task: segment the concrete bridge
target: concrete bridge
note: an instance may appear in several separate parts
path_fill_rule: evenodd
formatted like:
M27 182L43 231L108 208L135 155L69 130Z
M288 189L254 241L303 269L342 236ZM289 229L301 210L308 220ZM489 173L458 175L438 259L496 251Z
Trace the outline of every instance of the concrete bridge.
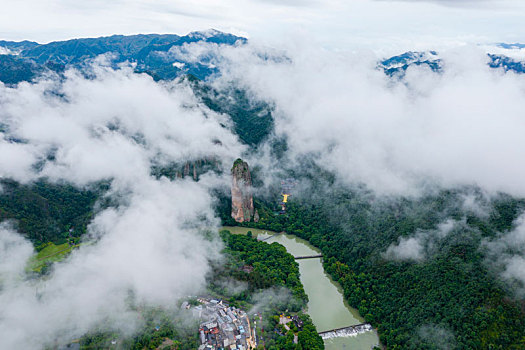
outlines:
M306 259L318 258L322 258L323 256L322 254L318 254L318 255L300 256L298 256L294 257L295 260Z
M373 330L373 328L370 324L366 323L361 323L363 324L359 324L351 326L338 328L317 333L324 339L329 339L337 337L343 337L354 336L363 333L368 332Z
M276 234L272 235L268 237L260 239L258 240L261 241L265 241L270 239L278 235L279 234Z

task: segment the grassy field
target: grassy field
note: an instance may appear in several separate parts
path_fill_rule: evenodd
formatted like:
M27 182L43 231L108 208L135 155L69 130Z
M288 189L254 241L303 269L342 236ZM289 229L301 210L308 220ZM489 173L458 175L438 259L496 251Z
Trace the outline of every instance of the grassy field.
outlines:
M63 259L71 252L72 248L77 246L71 246L67 243L56 245L52 243L48 243L47 246L30 259L28 263L28 270L36 272L41 272L41 270L45 265L50 263L59 261Z

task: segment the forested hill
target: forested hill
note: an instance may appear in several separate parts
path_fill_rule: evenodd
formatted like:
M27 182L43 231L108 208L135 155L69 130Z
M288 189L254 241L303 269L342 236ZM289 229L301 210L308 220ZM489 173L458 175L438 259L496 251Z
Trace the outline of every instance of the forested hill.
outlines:
M200 79L205 79L218 72L217 67L213 60L219 59L212 53L202 56L196 61L188 58L187 52L180 50L185 44L200 43L234 46L247 43L248 39L211 29L206 31L194 32L181 36L174 34L154 34L116 35L94 38L83 38L52 42L44 44L25 40L19 42L0 40L0 81L10 85L23 81L31 81L46 72L60 72L69 67L82 68L89 64L99 55L107 55L116 68L119 63L126 62L135 63L137 72L147 73L157 80L170 80L180 76L190 74ZM378 62L378 68L383 70L388 76L402 77L408 68L414 66L425 66L436 72L442 71L443 67L442 60L437 52L432 50L421 52L411 51L383 59ZM489 53L488 64L491 68L501 68L506 71L521 73L525 72L525 63L502 54ZM502 43L497 46L508 50L521 48L522 44L508 44Z
M11 84L17 83L21 81L30 81L46 71L52 71L59 72L69 66L80 68L89 63L98 56L105 54L111 55L111 60L115 66L120 63L125 62L135 63L137 72L144 72L150 74L156 79L172 79L185 74L191 74L202 80L217 71L211 61L214 57L206 57L196 62L190 61L176 50L186 44L197 43L210 43L220 45L234 45L246 43L245 38L211 29L207 31L193 32L183 36L172 34L143 34L126 36L122 35L115 35L107 37L74 39L43 44L26 41L20 42L0 41L0 47L9 53L0 56L0 81ZM14 74L24 67L24 74Z
M233 85L219 90L205 81L218 71L216 60L221 59L212 55L204 55L197 60L189 59L184 45L205 43L213 45L224 45L229 46L246 44L247 39L215 30L209 30L202 32L193 32L183 36L168 34L115 35L107 37L77 39L40 44L28 41L18 42L0 41L0 49L7 50L10 54L0 55L0 81L11 86L23 81L32 81L46 73L53 72L60 74L70 66L84 71L98 55L109 54L114 68L118 68L118 64L126 61L135 64L135 72L149 74L154 80L170 80L180 77L192 87L197 97L210 109L219 113L228 115L231 119L235 132L243 143L255 147L265 140L273 130L272 106L265 101L257 100L248 95L247 91Z
M156 34L116 35L94 38L83 38L52 42L45 44L27 41L18 42L0 41L0 46L9 49L21 57L33 59L37 63L43 64L49 61L65 64L81 63L88 58L93 58L101 54L110 53L117 55L117 60L121 61L128 60L140 62L146 62L152 52L166 52L174 46L181 46L187 43L202 42L233 45L239 42L244 43L247 39L230 34L211 29L207 31L190 33L184 36L172 34Z
M499 278L500 273L488 251L491 242L513 228L513 222L525 208L525 201L502 195L486 203L486 213L481 214L464 208L461 204L467 194L476 196L475 189L444 190L418 198L380 198L361 189L349 189L314 178L307 190L299 192L287 202L287 215L273 215L275 203L257 202L261 220L257 223L250 223L246 225L294 234L309 241L323 251L326 271L343 286L345 297L352 306L358 308L361 314L378 329L381 341L389 349L525 349L525 316L519 296L511 286Z
M0 181L0 221L9 221L37 247L48 242L59 244L64 243L70 237L77 238L83 235L94 214L95 204L108 187L107 183L95 184L89 188L80 189L68 184L54 184L42 180L31 184L20 184L14 181L4 179Z
M269 135L273 132L274 124L274 120L272 114L273 110L273 106L265 101L259 100L249 96L247 92L234 86L224 91L220 91L206 83L193 76L189 75L188 78L195 94L208 108L217 112L230 116L234 126L234 131L239 137L241 141L250 146L256 146L267 140Z

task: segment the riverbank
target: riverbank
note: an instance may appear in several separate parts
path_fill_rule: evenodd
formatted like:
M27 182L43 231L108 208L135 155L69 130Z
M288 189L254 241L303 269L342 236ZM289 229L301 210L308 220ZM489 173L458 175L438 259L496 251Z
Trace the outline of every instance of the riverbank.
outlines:
M363 323L364 319L359 315L358 311L350 307L344 299L341 287L328 276L325 272L320 258L297 260L300 272L300 279L309 298L308 313L319 332ZM289 253L295 256L316 255L321 251L304 240L292 235L282 234L266 230L241 227L227 226L223 228L234 234L245 234L250 230L254 236L264 239L269 238L265 241L269 243L277 242L283 245ZM375 345L379 344L378 336L375 331L344 337L325 339L325 346L327 350L346 349L370 350Z

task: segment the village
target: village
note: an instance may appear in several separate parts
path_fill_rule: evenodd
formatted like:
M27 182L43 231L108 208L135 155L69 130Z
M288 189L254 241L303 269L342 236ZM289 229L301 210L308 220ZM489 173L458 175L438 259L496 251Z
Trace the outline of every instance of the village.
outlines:
M252 315L253 323L250 322L250 318L247 312L238 308L229 305L224 300L211 299L203 297L199 297L195 300L200 304L191 306L187 301L182 303L181 308L191 311L193 317L203 320L199 327L199 333L200 343L199 350L245 350L256 349L258 345L264 345L264 339L261 338L261 328L257 333L257 322L262 326L262 316L259 312ZM293 316L282 314L276 317L276 323L274 331L277 335L284 336L292 328L296 332L303 329L303 321L296 315ZM298 343L297 334L294 334L294 343Z
M201 304L191 308L193 316L207 321L201 323L199 328L200 340L199 350L233 349L244 350L255 349L257 345L255 333L255 324L252 329L248 315L245 311L229 305L221 300L202 298L196 300ZM184 301L182 308L190 309L190 305Z

